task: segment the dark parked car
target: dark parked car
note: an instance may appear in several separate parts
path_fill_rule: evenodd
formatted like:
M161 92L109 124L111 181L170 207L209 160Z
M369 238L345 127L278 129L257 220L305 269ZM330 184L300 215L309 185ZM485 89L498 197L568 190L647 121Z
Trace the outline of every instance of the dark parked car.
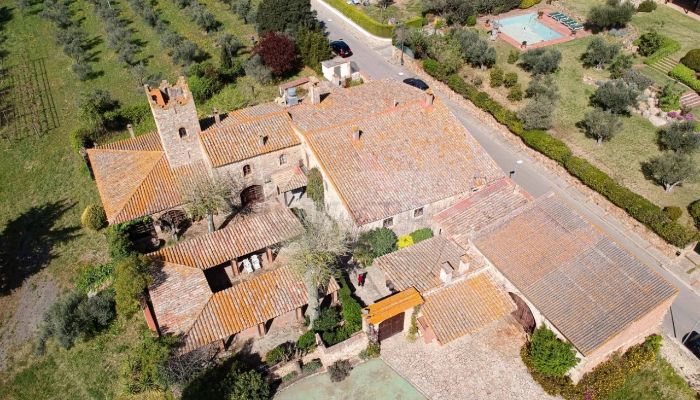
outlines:
M415 78L408 78L403 80L403 82L409 85L417 88L421 90L427 90L429 87L425 82L419 79Z
M340 40L336 41L332 41L330 44L331 50L336 54L344 58L352 56L352 52L350 48L344 41Z
M697 357L700 358L700 335L697 331L692 331L684 336L683 340L684 340L683 344Z

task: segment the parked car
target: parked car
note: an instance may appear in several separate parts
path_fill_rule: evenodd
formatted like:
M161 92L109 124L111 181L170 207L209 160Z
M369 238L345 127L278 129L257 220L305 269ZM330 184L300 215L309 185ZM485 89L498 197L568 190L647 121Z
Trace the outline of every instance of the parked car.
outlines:
M338 41L332 41L330 44L331 50L337 55L344 58L352 56L352 52L350 48L345 42L341 40L336 40Z
M429 87L425 82L417 78L408 78L403 80L403 82L409 85L417 88L424 91L428 89Z
M692 331L683 338L684 342L683 342L686 347L698 358L700 358L700 335L697 331Z

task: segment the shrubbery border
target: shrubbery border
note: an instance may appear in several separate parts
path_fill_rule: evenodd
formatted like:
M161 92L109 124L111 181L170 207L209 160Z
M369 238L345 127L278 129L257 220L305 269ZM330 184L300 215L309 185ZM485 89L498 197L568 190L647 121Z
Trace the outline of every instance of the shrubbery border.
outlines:
M626 211L629 215L653 231L667 242L677 247L683 248L700 237L700 233L696 230L688 228L669 218L661 208L642 196L619 184L605 173L584 159L574 156L570 148L562 141L553 137L543 130L525 130L517 114L507 109L488 94L479 90L456 74L448 75L444 74L438 62L431 59L424 59L422 68L430 75L446 84L451 89L473 103L478 107L490 113L496 120L522 139L525 144L559 163L572 175L619 207Z
M668 73L671 77L679 81L688 86L696 92L700 93L700 80L696 78L696 73L690 68L684 65L679 63Z
M353 5L348 4L343 0L320 0L339 11L368 32L376 36L384 38L392 38L395 25L383 24L373 19L369 16ZM404 25L409 27L420 28L423 24L423 17L417 16L405 21Z

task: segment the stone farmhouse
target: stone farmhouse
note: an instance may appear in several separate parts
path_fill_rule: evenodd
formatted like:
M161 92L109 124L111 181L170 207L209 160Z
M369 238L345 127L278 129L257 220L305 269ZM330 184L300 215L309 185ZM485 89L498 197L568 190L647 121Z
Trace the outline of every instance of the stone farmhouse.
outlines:
M441 101L432 94L395 81L372 81L348 89L304 80L308 95L288 103L267 103L213 116L209 122L201 125L186 81L181 77L176 84L145 89L158 131L88 150L88 156L110 225L183 208L188 188L198 179L214 177L231 181L236 201L254 211L237 214L219 230L163 248L148 255L154 260L154 278L144 310L149 327L163 334L182 335L184 352L212 344L226 347L235 341L264 335L270 330L303 318L306 302L305 288L300 275L285 264L283 244L304 230L289 208L303 200L308 170L317 167L323 179L325 212L355 232L386 226L399 236L429 226L435 237L376 259L367 279L379 294L364 311L364 331L380 341L407 329L414 312L422 339L443 345L503 318L515 318L528 333L543 323L574 345L582 361L571 374L574 380L617 351L640 342L657 328L678 291L554 194L534 199L509 179ZM331 279L327 286L326 302L335 303L338 283Z
M405 329L412 309L399 301L409 292L415 297L411 304L423 304L416 322L426 342L434 340L442 344L482 328L509 313L530 333L537 326L545 324L575 347L581 362L570 374L575 380L617 351L623 351L658 330L662 320L677 294L677 289L617 244L608 236L552 194L533 200L506 177L476 194L435 215L431 222L435 237L376 259L369 277L385 298L369 307L365 316L366 330L382 339Z

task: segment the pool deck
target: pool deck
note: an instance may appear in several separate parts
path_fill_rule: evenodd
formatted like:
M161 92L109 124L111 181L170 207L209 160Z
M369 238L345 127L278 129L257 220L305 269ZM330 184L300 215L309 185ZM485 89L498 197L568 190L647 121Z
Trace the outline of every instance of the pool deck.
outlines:
M562 35L564 37L532 44L528 44L524 48L520 41L502 32L498 33L498 38L508 43L514 47L523 51L567 42L591 35L590 31L584 29L572 34L570 29L547 15L556 10L548 8L532 8L523 10L519 9L513 10L506 13L495 16L487 16L479 18L479 24L489 30L493 28L492 24L486 25L486 20L492 21L527 14L537 14L539 10L545 13L538 21L549 28Z

